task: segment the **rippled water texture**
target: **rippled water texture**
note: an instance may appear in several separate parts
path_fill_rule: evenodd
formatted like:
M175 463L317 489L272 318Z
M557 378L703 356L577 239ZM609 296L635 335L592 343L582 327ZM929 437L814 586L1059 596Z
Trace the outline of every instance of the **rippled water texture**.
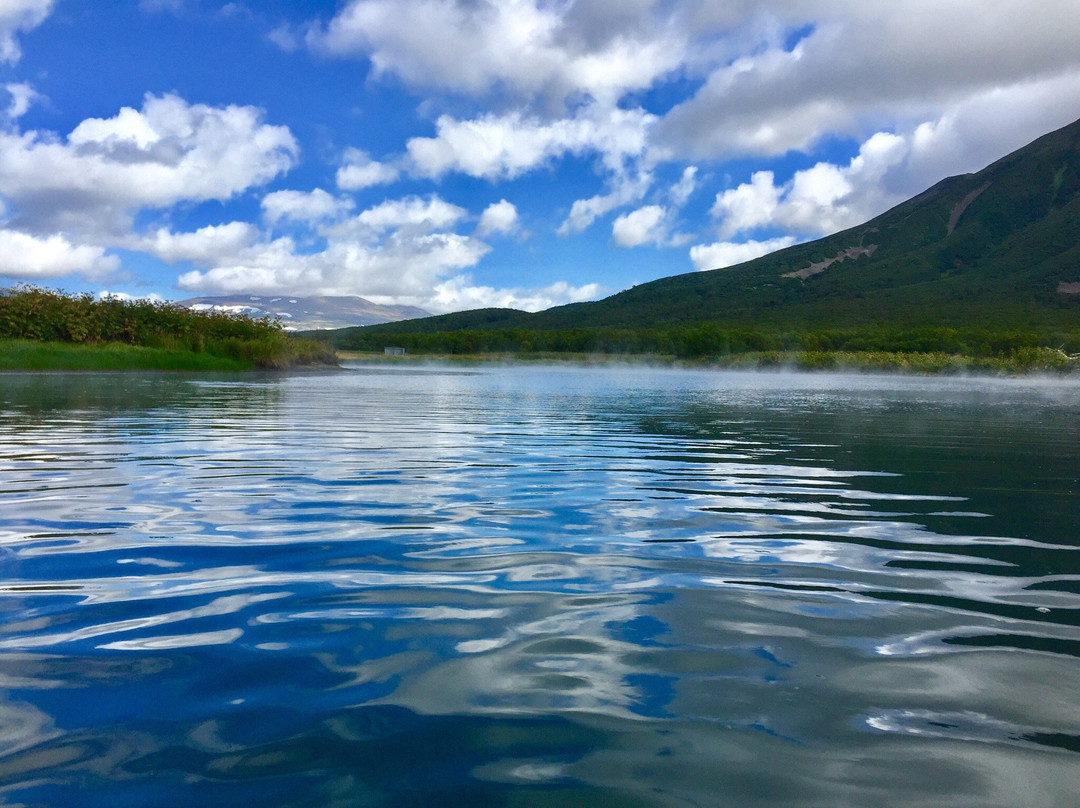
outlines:
M1009 806L1075 806L1080 774L1080 385L1073 383L542 368L392 371L358 368L346 372L274 377L0 375L0 802L27 806Z

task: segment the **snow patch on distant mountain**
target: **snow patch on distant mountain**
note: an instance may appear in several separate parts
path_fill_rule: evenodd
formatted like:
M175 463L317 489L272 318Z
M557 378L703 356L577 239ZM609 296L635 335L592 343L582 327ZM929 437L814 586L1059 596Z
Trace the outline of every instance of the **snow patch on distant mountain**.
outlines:
M277 297L246 295L200 297L179 301L179 305L198 311L219 311L232 314L242 314L257 318L268 317L279 320L285 330L292 331L327 329L376 324L430 316L430 312L416 307L381 305L357 296Z

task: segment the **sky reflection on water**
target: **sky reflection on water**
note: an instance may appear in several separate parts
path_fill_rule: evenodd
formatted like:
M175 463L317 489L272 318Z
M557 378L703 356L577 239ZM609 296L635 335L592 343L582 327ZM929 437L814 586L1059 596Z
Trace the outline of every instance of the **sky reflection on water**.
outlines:
M821 376L553 368L380 372L260 377L4 375L0 379L0 796L4 804L515 805L1071 805L1080 748L1080 448L1080 386L1074 382Z

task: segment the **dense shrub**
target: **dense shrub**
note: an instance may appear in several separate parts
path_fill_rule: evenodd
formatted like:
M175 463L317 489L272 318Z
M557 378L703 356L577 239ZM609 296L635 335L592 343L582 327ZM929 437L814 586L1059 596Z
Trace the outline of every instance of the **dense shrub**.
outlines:
M620 329L599 327L550 330L506 329L400 333L355 329L332 335L337 349L380 352L388 345L404 346L410 353L429 354L537 353L653 354L691 360L721 359L728 356L774 352L947 354L989 358L1008 358L1051 345L1068 353L1080 351L1080 333L1046 333L1014 330L962 329L934 327L909 328L879 327L802 331L704 324L661 328Z
M0 290L0 339L21 339L86 344L119 343L144 347L209 353L262 367L283 367L293 364L332 361L332 352L319 343L291 339L276 321L220 312L197 312L172 303L141 300L131 301L114 298L96 299L88 294L74 296L30 286L21 287Z

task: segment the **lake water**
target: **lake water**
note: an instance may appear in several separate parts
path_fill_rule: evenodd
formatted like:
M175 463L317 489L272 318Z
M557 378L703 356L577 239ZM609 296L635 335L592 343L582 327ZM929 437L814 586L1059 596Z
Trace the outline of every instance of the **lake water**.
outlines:
M1080 782L1080 382L574 368L356 369L284 376L0 375L0 804L35 806L864 806L1076 806Z

